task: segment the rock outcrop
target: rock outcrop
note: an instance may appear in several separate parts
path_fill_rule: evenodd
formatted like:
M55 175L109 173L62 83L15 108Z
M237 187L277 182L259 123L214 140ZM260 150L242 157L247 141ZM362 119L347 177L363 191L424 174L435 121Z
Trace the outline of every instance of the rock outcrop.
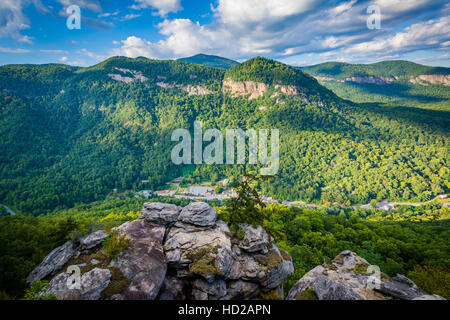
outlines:
M124 300L184 300L249 299L260 298L268 294L282 298L282 286L293 272L293 265L289 254L279 249L273 242L273 238L260 227L255 228L249 225L240 225L244 235L241 240L231 233L226 223L217 219L217 212L206 203L198 202L181 208L174 205L158 203L145 203L142 209L142 215L139 219L127 222L115 229L118 234L125 235L128 240L127 247L115 258L107 258L101 244L108 235L102 231L98 231L81 238L77 244L67 243L51 252L35 270L27 277L30 283L42 279L50 280L49 285L41 294L54 294L58 299L71 300L92 300L101 299ZM80 270L78 279L73 271Z
M260 82L252 81L235 81L229 78L226 78L223 83L223 87L222 91L229 94L233 97L241 97L248 96L248 100L256 99L264 96L271 86L272 85ZM300 90L299 87L292 85L286 85L276 84L273 86L274 92L270 98L275 98L281 94L287 96L296 96L300 94Z
M113 68L123 74L115 74L111 73L107 75L115 81L125 82L126 83L130 83L136 81L144 82L149 80L147 77L143 76L142 72L133 70L118 68Z
M331 263L331 265L321 265L316 267L307 273L291 288L286 299L289 300L308 300L312 299L321 300L390 300L394 299L409 300L443 300L442 297L435 295L429 295L421 289L411 280L401 275L391 278L380 272L376 267L372 266L364 259L360 257L355 253L350 251L342 251Z

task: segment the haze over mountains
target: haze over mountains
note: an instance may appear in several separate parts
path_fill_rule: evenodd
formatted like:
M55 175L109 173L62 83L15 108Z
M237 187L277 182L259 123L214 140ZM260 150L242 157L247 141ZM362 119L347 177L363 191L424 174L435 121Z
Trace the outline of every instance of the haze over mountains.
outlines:
M282 200L301 200L313 202L368 203L371 199L408 200L427 200L438 194L448 191L449 172L447 163L449 118L447 111L418 111L413 108L392 108L374 105L359 105L342 99L297 68L262 58L255 58L227 70L203 66L196 63L115 57L87 69L62 65L8 65L0 68L1 107L0 202L20 212L38 214L57 208L71 207L76 203L102 199L113 189L126 190L144 188L153 189L182 174L213 180L223 177L238 177L251 166L202 166L183 168L173 165L170 160L172 129L191 128L194 120L202 121L205 128L279 128L281 132L281 166L278 178L261 186L262 192ZM217 63L218 58L201 56L202 63ZM444 95L435 97L444 107L449 105ZM142 186L141 180L150 180L148 185ZM445 93L447 87L438 85Z

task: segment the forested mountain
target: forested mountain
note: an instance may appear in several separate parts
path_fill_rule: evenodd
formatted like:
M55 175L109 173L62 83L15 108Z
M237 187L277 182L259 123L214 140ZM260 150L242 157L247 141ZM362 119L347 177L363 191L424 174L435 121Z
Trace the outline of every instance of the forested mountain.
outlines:
M260 191L281 200L301 200L313 202L366 203L372 199L409 200L426 200L449 190L449 138L450 118L447 111L439 111L357 104L343 100L298 69L267 59L255 58L227 70L178 61L161 61L139 58L114 57L90 68L78 68L61 65L10 65L0 67L0 202L23 214L42 214L57 208L67 208L82 202L86 203L103 199L111 190L152 189L181 174L189 174L195 179L216 180L220 177L238 177L253 167L244 165L192 166L175 166L170 159L171 148L177 143L169 141L174 128L191 128L195 120L203 121L203 128L280 129L280 170L276 178L261 184ZM150 180L143 186L141 180Z
M225 58L213 55L197 54L197 55L190 57L183 58L177 59L180 61L198 64L216 68L229 69L239 64L238 62Z
M426 66L406 61L385 61L372 64L352 64L336 62L329 62L301 68L305 72L315 77L325 86L341 97L357 102L376 102L450 111L450 68Z
M392 61L385 61L372 64L353 64L338 62L328 62L316 65L300 68L305 72L316 75L331 76L335 77L337 79L344 79L348 77L361 76L393 77L427 75L433 75L437 74L442 75L450 75L450 68L440 67L434 67L422 65L407 61L397 60Z

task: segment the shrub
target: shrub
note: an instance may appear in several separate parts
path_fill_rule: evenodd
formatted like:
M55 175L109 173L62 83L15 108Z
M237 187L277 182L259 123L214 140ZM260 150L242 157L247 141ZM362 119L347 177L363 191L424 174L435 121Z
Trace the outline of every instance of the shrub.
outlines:
M37 295L48 287L49 283L50 282L41 280L39 281L35 281L31 287L27 289L24 296L21 300L57 300L56 296L52 294L51 295L47 295L37 296Z
M103 251L106 256L112 259L113 259L117 258L122 251L129 245L130 241L130 240L126 238L126 234L120 235L118 234L117 230L114 230L110 232L109 236L103 243Z

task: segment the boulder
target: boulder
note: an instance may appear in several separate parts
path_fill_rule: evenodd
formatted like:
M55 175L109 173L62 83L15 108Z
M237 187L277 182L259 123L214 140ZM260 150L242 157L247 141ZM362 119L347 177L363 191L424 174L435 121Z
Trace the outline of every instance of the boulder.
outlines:
M81 249L91 249L102 243L108 236L108 234L102 230L98 230L98 231L92 233L80 239L80 243Z
M197 274L209 279L211 275L219 275L225 277L228 275L232 264L231 249L231 240L223 230L229 231L225 223L221 221L213 228L208 229L188 230L175 226L169 231L164 247L165 252L168 263L177 268L188 267L189 273L185 273L185 275Z
M71 241L67 241L64 245L56 248L45 257L39 266L36 267L28 276L26 280L30 284L38 280L40 280L56 273L61 269L74 254L75 252L73 243Z
M179 221L197 226L204 227L211 227L216 224L217 216L217 212L206 203L202 202L195 202L191 203L182 209L179 217Z
M398 275L392 278L392 280L386 283L382 283L379 291L383 293L391 296L398 299L405 300L411 300L421 296L423 296L427 294L413 282L413 281L406 277L398 274Z
M165 225L175 222L177 220L181 210L181 208L177 206L172 204L154 203L144 203L143 207L141 211L144 218L148 221L152 223L158 224Z
M102 291L110 284L111 272L106 269L96 268L82 275L78 281L67 273L63 272L58 275L49 282L49 286L39 295L55 295L60 300L97 300L101 298Z
M319 275L314 281L312 286L319 300L364 300L359 295L348 286L343 284L344 283L335 282L323 275Z
M250 225L246 224L240 224L240 228L244 233L244 238L240 241L238 246L242 249L248 252L259 252L266 253L268 252L268 248L270 244L270 238L266 231L260 226L258 226L255 228Z
M144 219L138 219L126 223L116 229L120 234L126 234L131 243L128 246L119 256L115 264L127 278L132 281L130 287L123 293L126 295L138 295L148 300L155 299L160 289L166 274L167 266L162 244L165 232L165 228L161 226L154 226Z
M330 265L325 264L316 267L307 273L292 287L287 296L286 300L301 300L315 298L319 300L386 300L399 299L410 300L418 298L424 299L433 297L428 295L408 278L398 275L392 279L381 273L378 268L372 266L364 259L360 257L355 253L350 251L343 251L334 259Z

